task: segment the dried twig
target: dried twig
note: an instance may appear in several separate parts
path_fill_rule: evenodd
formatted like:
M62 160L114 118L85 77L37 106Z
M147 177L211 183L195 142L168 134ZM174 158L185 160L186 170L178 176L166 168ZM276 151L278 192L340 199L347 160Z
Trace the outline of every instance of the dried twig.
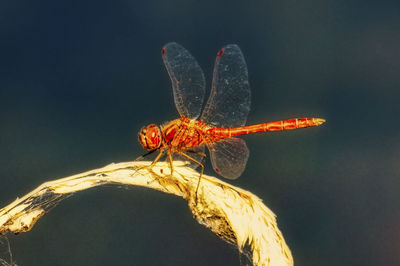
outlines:
M197 221L209 228L216 234L226 241L238 246L239 251L248 256L254 265L294 265L290 250L286 244L282 235L277 226L275 216L272 211L267 208L258 197L249 192L233 186L213 177L204 175L201 181L196 200L195 192L198 181L198 173L185 166L183 162L174 162L174 171L172 176L167 163L158 163L150 170L148 166L149 162L137 161L111 164L101 168L64 178L44 183L34 190L21 198L18 198L13 202L0 210L0 233L12 232L17 233L29 231L36 222L40 218L63 199L79 191L106 184L132 185L152 188L163 192L177 195L182 197L188 201L189 207Z

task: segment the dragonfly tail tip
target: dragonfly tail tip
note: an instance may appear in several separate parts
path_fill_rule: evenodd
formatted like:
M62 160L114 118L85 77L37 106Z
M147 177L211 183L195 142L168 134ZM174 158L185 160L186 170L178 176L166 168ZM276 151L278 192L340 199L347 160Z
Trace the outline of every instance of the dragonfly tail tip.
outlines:
M326 122L326 120L321 118L315 118L314 121L317 126L318 126Z

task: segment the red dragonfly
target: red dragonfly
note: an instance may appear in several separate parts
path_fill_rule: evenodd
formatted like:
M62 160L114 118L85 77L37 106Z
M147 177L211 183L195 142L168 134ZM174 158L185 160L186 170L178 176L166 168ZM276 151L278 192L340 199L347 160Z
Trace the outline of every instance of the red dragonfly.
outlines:
M173 172L172 163L174 158L178 158L188 162L194 168L201 166L200 179L204 170L203 160L205 156L204 147L208 147L212 165L215 171L222 176L229 179L236 179L243 173L249 156L249 151L244 140L236 137L240 135L261 132L303 128L321 125L326 120L319 118L297 118L253 125L244 126L250 109L250 88L246 63L239 47L233 44L226 46L219 51L216 58L210 95L202 113L201 113L205 92L205 80L203 72L195 58L182 46L173 42L165 45L162 49L162 57L172 83L174 99L180 118L166 123L160 126L151 124L141 129L138 135L139 141L144 148L151 152L158 150L159 153L151 165L152 166L167 152L171 170Z

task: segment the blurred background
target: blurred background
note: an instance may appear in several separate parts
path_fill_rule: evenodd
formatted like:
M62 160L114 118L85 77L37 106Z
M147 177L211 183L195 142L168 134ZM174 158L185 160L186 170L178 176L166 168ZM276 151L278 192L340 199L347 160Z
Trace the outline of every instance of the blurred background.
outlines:
M323 126L302 130L245 136L251 153L246 170L238 180L230 182L257 195L276 213L278 224L293 254L296 265L400 265L400 163L399 109L400 90L400 3L396 1L344 1L340 0L304 1L216 1L182 0L54 1L2 0L0 6L0 201L2 207L46 181L101 167L109 163L133 160L144 152L137 142L137 130L151 122L160 124L178 117L173 100L170 81L161 59L161 48L167 42L176 41L188 49L203 68L209 87L216 53L224 44L235 43L241 47L247 62L252 93L252 107L247 124L306 116L322 117L328 121ZM79 193L66 200L39 221L30 233L9 236L15 262L20 265L239 265L238 252L196 222L183 199L142 188L101 187ZM208 164L207 174L215 174Z

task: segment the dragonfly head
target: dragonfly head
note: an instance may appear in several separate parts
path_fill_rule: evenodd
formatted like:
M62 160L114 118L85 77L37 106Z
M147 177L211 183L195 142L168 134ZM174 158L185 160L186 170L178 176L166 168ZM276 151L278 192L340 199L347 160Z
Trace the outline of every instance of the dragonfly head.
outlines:
M141 145L147 150L151 150L158 149L161 145L162 140L161 136L161 132L160 128L156 125L155 124L151 124L142 128L138 134L138 138Z

